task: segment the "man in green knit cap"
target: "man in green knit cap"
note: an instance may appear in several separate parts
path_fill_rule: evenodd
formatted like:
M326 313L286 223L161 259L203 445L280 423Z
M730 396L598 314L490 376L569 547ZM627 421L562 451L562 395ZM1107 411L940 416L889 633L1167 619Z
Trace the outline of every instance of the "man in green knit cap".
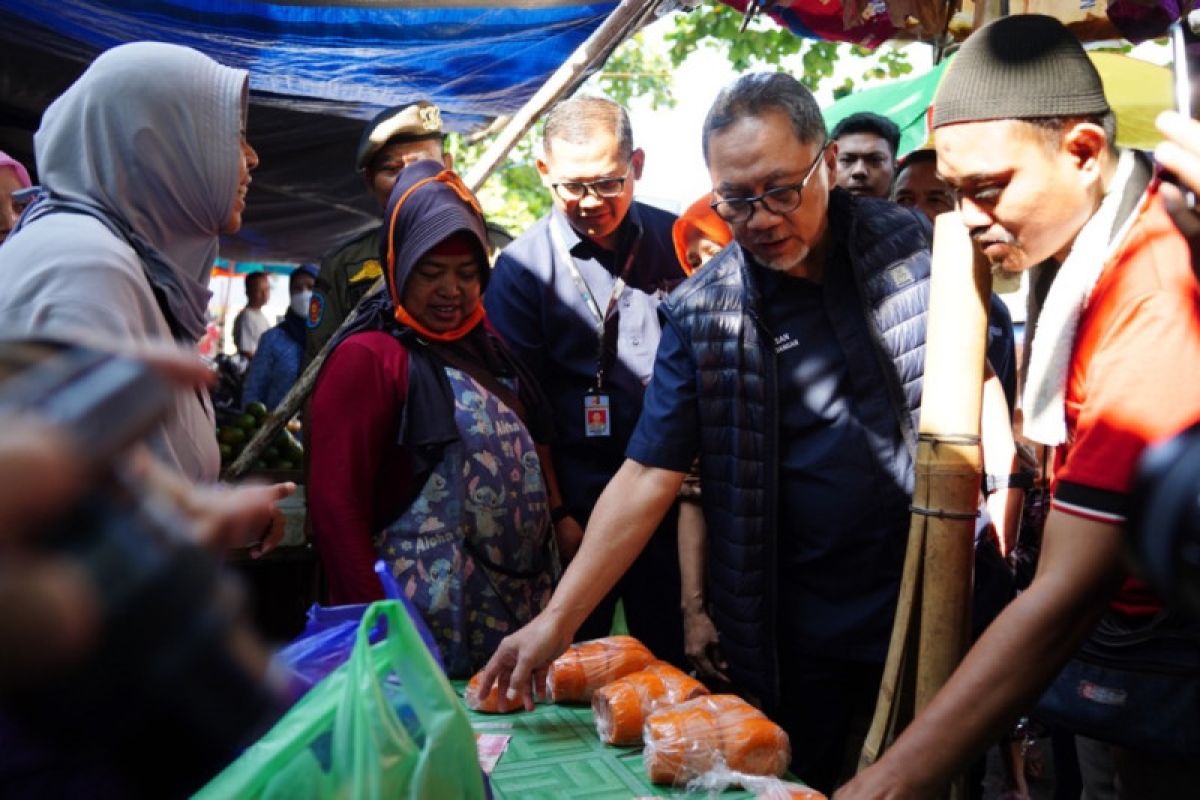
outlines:
M1126 571L1120 558L1136 462L1148 444L1179 431L1200 415L1200 294L1190 270L1187 243L1173 225L1160 196L1153 163L1142 154L1116 149L1114 120L1099 77L1080 45L1058 20L1041 15L1018 15L997 20L971 35L950 67L933 103L938 173L958 191L960 218L997 273L1030 271L1032 344L1029 349L1022 401L1026 437L1054 448L1051 510L1046 521L1039 570L1032 584L993 623L938 694L878 762L841 790L836 799L932 797L1053 684L1056 692L1070 672L1057 675L1099 621L1137 630L1156 620L1163 607L1155 595ZM1129 705L1140 723L1100 744L1115 766L1116 797L1171 798L1194 796L1200 783L1200 759L1170 752L1169 708ZM1082 685L1065 687L1069 693L1089 696Z

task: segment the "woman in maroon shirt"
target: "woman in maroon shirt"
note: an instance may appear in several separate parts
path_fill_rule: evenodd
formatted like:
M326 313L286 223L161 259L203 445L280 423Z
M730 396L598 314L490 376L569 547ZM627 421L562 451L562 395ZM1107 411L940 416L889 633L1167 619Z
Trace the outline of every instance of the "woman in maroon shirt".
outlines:
M455 174L430 160L406 167L390 197L382 255L388 292L366 300L352 328L340 336L320 374L311 406L309 512L333 603L365 602L383 596L372 563L381 557L432 630L450 675L463 678L484 665L502 638L532 618L546 604L559 569L554 522L560 501L546 454L548 412L540 392L486 322L480 298L488 280L485 227L477 202ZM556 525L563 551L577 546L581 531L569 517Z

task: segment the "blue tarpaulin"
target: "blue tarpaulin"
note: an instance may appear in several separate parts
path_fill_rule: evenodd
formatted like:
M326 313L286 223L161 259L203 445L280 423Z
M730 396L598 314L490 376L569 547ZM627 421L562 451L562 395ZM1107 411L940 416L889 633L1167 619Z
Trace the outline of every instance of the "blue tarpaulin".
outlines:
M353 156L363 121L385 107L429 98L441 108L447 129L466 132L520 107L616 7L617 2L574 2L570 0L399 0L228 2L204 0L0 0L0 147L33 167L31 138L46 105L74 79L97 53L120 43L139 40L169 41L194 47L221 62L250 70L252 94L248 133L262 160L251 187L243 232L223 243L223 254L241 261L313 261L339 241L377 224L379 212L354 169Z
M421 98L437 102L451 126L462 131L483 120L517 110L615 7L616 2L518 1L479 3L455 2L286 2L211 2L207 0L130 0L100 3L86 0L37 0L33 2L5 2L0 41L26 42L42 28L64 38L60 55L85 63L98 52L123 42L145 39L174 42L197 48L225 64L249 69L256 100L296 109L367 118L380 108Z

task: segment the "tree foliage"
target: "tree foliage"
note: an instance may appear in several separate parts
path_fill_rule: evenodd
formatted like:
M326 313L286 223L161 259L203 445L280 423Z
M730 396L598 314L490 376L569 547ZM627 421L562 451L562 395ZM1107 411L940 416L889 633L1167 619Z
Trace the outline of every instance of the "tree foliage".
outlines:
M485 182L477 194L489 220L515 233L522 231L549 210L552 201L534 165L541 140L540 122L521 138L508 157ZM653 110L672 106L671 81L672 65L666 56L647 47L643 33L639 32L617 48L601 69L588 77L581 89L582 93L606 96L627 107L634 98L648 102ZM448 138L448 147L455 157L455 163L464 170L480 158L491 141L491 137L475 140L468 136L452 135Z
M669 56L673 66L679 67L698 46L723 52L732 67L740 72L773 67L793 66L800 59L796 78L814 93L832 76L839 59L850 53L870 62L861 75L863 79L874 80L897 77L911 72L912 68L903 52L887 47L872 51L864 47L801 38L767 18L759 18L753 21L746 31L739 32L743 17L741 12L713 0L709 4L676 16L674 28L663 36L670 45ZM856 86L853 78L849 77L833 91L836 98L850 93Z
M603 67L586 80L582 92L605 95L626 106L635 99L655 109L673 106L672 75L696 48L708 48L723 53L736 72L780 66L791 70L802 83L815 92L834 76L839 59L850 53L864 60L860 75L845 78L833 91L835 99L848 94L864 81L899 77L913 70L904 54L887 46L873 52L865 48L800 38L768 18L756 19L745 32L738 32L743 16L733 8L710 0L707 4L655 24L671 28L662 34L665 53L650 45L644 30L618 47ZM523 137L504 164L486 182L478 194L489 218L517 234L547 211L552 203L534 166L541 128L539 124ZM450 147L460 168L466 168L481 156L490 140L471 142L468 137L451 136Z
M535 166L536 152L535 142L539 142L541 125L538 125L520 139L509 155L489 177L476 194L489 221L503 227L515 236L547 212L551 205L551 198L543 186ZM475 140L468 136L452 134L447 137L447 149L454 154L455 166L463 173L481 157L491 142L491 137Z

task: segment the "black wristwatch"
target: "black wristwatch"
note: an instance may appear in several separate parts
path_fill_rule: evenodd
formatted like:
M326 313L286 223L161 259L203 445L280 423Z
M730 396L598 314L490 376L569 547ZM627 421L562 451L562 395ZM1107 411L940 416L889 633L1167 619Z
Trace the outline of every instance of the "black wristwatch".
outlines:
M572 515L570 511L565 505L560 505L550 510L550 517L553 524L556 524L565 518Z

